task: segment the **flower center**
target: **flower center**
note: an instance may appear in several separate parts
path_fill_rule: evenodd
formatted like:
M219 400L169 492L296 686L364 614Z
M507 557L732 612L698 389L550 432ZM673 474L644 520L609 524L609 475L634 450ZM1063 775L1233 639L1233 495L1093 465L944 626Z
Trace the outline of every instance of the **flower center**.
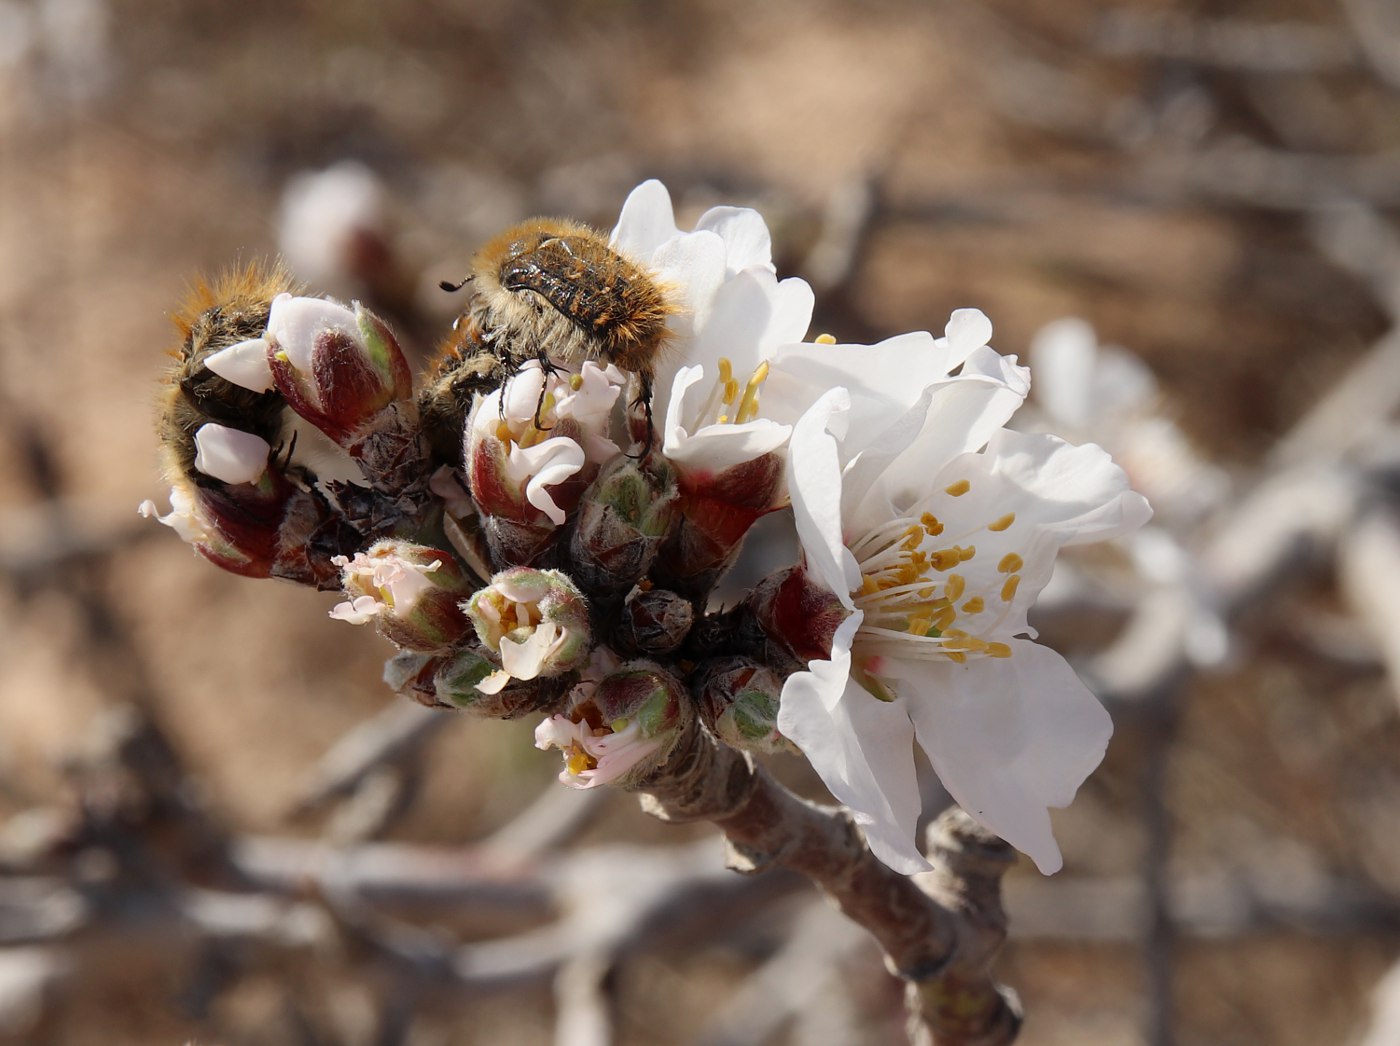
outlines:
M877 677L882 655L904 659L946 659L965 664L968 655L1007 658L1013 653L1008 643L993 639L1009 612L1020 581L1023 559L1017 552L1006 552L991 571L970 539L984 532L999 534L1014 524L1015 514L1007 514L949 538L944 525L932 512L924 512L918 517L899 517L863 536L849 546L860 566L861 586L850 595L865 616L855 641L856 655L866 674ZM950 497L960 497L971 489L970 481L961 480L944 489Z
M760 388L768 377L770 366L766 360L760 363L742 387L734 375L732 362L726 357L718 361L718 377L707 399L688 427L693 432L706 425L715 424L744 424L758 417Z

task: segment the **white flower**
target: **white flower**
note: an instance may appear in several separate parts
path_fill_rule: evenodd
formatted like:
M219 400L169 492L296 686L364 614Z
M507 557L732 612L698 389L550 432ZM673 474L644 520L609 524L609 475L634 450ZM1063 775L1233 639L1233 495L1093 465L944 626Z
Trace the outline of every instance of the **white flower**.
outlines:
M535 733L535 746L543 751L555 747L565 752L565 767L558 777L562 783L580 789L596 787L617 780L661 747L664 739L642 737L642 724L634 719L619 731L592 728L586 720L576 723L564 715L555 715L539 723Z
M333 557L332 562L342 568L342 581L352 598L335 606L329 613L329 617L355 624L365 624L383 615L406 616L412 612L423 595L437 587L429 576L444 566L440 559L425 562L382 548L377 548L368 552L357 553L352 559L344 556Z
M1142 524L1151 511L1101 449L1000 429L1025 393L1024 375L1009 361L998 365L976 344L966 353L962 373L884 401L880 374L900 369L870 346L836 387L798 421L790 444L789 477L794 513L808 572L840 597L851 613L833 637L831 657L789 677L782 694L778 728L802 749L834 795L853 810L877 856L907 874L929 867L913 843L920 807L912 745L919 744L953 797L974 817L1029 855L1048 874L1062 865L1046 808L1066 805L1101 758L1112 729L1107 713L1059 655L1030 641L1026 614L1063 545L1104 539ZM979 312L951 325L936 370L991 332Z
M809 325L814 301L810 287L797 277L778 281L771 258L771 241L765 223L755 210L720 206L704 213L693 231L683 232L676 227L670 196L660 182L648 181L630 193L611 238L614 246L647 267L679 297L680 310L670 321L676 340L659 359L655 374L653 412L662 422L662 451L683 470L715 473L783 447L796 414L782 422L767 415L761 396L770 356L778 346L801 340Z
M578 668L587 661L591 647L586 603L571 579L558 571L516 567L496 574L489 585L473 594L465 608L484 646L499 657L502 666L476 685L485 694L499 693L513 679L527 681L543 676L550 677Z
M467 426L465 459L476 489L486 498L484 470L492 472L491 485L509 492L523 491L525 501L557 524L565 522L567 506L558 505L556 487L620 454L622 449L608 436L612 409L627 378L616 366L585 362L575 375L561 369L546 375L538 361L529 360L504 386L477 401ZM487 462L480 457L482 447L494 449Z

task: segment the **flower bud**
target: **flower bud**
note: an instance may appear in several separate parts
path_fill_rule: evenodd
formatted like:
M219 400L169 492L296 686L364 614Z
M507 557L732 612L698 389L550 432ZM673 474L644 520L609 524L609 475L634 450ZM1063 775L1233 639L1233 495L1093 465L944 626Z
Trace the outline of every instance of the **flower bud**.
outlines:
M783 475L784 463L777 453L767 453L733 466L717 474L681 472L679 479L679 523L660 554L661 574L675 589L691 594L706 593L737 556L743 538L755 521L771 510Z
M676 518L677 494L671 471L659 458L649 466L621 455L608 464L584 494L570 546L571 557L579 583L590 592L605 594L623 594L645 575Z
M449 706L439 699L435 685L435 676L445 660L438 656L410 650L403 650L385 662L382 680L395 692L427 707L440 708Z
M337 557L335 561L342 569L342 585L350 599L331 609L330 617L356 624L376 622L382 634L401 648L427 653L447 653L470 633L470 626L458 603L471 591L471 583L450 552L394 539L383 539L352 558Z
M587 601L565 573L517 567L495 574L490 585L474 594L464 607L483 646L500 660L500 668L475 685L484 693L497 693L512 680L558 677L583 666L592 647Z
M838 597L823 585L809 578L804 567L795 566L770 574L754 588L746 603L765 633L778 648L773 653L783 653L794 660L793 669L804 668L811 660L824 660L831 656L832 641L836 631L850 613Z
M213 478L192 477L172 469L171 511L163 516L149 499L138 508L141 514L171 527L201 555L223 569L250 578L280 578L325 589L338 589L340 570L332 561L337 555L360 544L361 538L316 492L294 485L273 464L267 463L254 482L229 483ZM240 466L227 460L214 464L205 465L227 475L234 475Z
M388 326L356 302L353 309L328 300L282 294L273 300L266 333L267 359L273 380L292 408L349 451L383 411L412 397L412 376L406 360Z
M433 693L439 704L462 710L483 718L507 719L554 710L564 704L571 677L536 678L528 680L512 680L502 688L493 692L484 691L479 685L497 671L497 667L480 648L473 646L456 652L452 657L441 661L432 682Z
M778 732L776 724L783 681L772 669L746 658L730 657L706 662L691 679L697 697L701 719L720 740L736 748L766 754L781 752L797 753L796 747Z
M675 677L654 663L639 661L626 665L597 682L575 687L568 712L546 719L536 728L536 748L559 748L564 754L565 767L559 781L580 789L613 782L626 789L641 785L655 770L664 765L679 738L693 720L694 710L688 695Z
M684 642L695 620L695 608L690 600L670 590L651 588L646 590L636 589L627 597L622 609L622 615L614 629L614 639L619 646L627 651L645 656L661 657L674 653Z

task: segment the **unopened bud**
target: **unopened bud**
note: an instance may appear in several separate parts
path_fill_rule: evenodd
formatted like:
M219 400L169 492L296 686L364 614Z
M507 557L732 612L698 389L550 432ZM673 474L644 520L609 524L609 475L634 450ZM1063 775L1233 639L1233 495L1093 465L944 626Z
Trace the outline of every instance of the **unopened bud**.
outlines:
M695 620L695 608L690 600L669 589L635 589L624 602L621 618L615 627L614 636L617 644L626 651L644 656L661 657L674 653L686 639Z
M471 592L472 584L450 552L394 539L383 539L352 558L337 557L336 563L342 568L342 586L350 599L332 609L329 616L355 624L375 622L384 636L402 648L426 653L447 652L472 632L470 626L458 603Z
M803 667L810 661L830 658L834 634L850 613L838 597L823 585L810 579L804 567L794 566L766 576L751 593L746 603L766 635L797 663L794 667Z
M666 762L684 730L693 722L694 712L689 696L676 678L656 664L635 661L610 674L596 684L576 687L569 711L543 721L536 730L536 746L542 749L557 748L563 752L565 765L559 780L573 787L586 788L612 782L624 788L638 786Z
M511 681L556 677L583 666L592 647L587 601L567 575L557 571L518 567L495 574L490 584L473 595L464 607L483 646L500 660L500 668L475 685L485 693L496 693Z
M412 376L406 360L391 332L378 318L357 303L351 308L323 299L282 295L273 300L266 333L267 359L272 378L292 408L349 451L376 422L381 412L412 397Z
M571 556L580 583L590 592L621 595L646 574L676 517L677 495L673 474L659 457L644 467L642 463L620 455L607 465L584 494L570 546Z
M512 680L498 690L484 691L480 685L499 670L480 648L467 648L442 661L432 683L434 694L438 702L483 718L508 719L555 710L564 703L571 677L536 678L528 680Z
M776 725L783 680L771 669L747 658L729 657L705 663L691 680L697 696L701 719L720 740L736 748L766 754L797 751L794 745L779 733Z
M447 707L437 696L434 679L443 662L443 658L433 655L410 650L403 650L385 662L382 680L395 692L428 707Z
M339 570L332 558L360 543L360 536L337 515L317 492L293 485L278 469L268 464L254 482L229 483L213 479L198 481L176 472L170 494L171 512L162 516L152 501L143 502L138 511L172 528L200 554L223 569L247 577L284 579L325 589L339 588ZM221 471L232 467L228 462L209 466Z

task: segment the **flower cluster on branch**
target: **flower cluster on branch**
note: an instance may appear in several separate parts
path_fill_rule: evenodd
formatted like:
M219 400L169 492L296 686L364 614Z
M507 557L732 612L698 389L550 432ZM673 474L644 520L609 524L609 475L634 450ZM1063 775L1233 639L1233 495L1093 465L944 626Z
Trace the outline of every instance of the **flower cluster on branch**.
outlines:
M914 748L922 749L952 796L975 819L1053 872L1062 863L1047 810L1066 805L1101 758L1111 730L1107 714L1058 653L1036 643L1026 616L1063 546L1123 535L1148 519L1148 506L1102 449L1005 427L1030 390L1029 371L991 348L991 322L975 309L953 312L941 337L918 331L868 346L807 337L815 301L803 280L777 278L766 224L754 210L721 206L680 230L665 187L649 181L632 192L610 237L567 222L535 221L506 232L476 258L469 305L429 374L416 384L394 334L365 308L302 295L279 270L247 270L201 290L179 317L183 340L160 420L172 509L158 518L219 567L344 592L331 617L376 628L399 648L384 672L392 688L424 704L495 717L537 716L536 745L561 751L567 785L653 786L680 739L703 729L727 746L757 752L800 751L861 826L874 855L900 873L929 867L914 840L920 811ZM792 522L763 579L726 605L715 596L756 521L779 513Z

